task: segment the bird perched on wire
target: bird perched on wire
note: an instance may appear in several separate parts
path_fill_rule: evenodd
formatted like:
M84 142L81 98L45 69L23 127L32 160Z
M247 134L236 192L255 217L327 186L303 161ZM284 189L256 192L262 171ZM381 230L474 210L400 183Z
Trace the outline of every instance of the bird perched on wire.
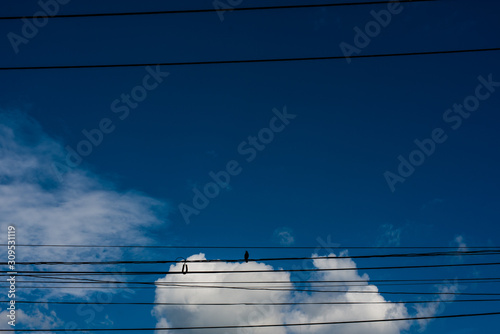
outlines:
M249 258L249 254L247 250L244 255L245 262L248 263Z

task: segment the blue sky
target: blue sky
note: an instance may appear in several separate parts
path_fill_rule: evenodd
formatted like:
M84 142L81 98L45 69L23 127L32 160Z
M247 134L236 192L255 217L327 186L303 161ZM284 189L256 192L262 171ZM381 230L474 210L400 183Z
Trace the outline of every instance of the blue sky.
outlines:
M9 153L43 157L34 178L8 175L5 179L18 177L43 192L60 195L59 204L74 190L86 195L89 185L105 193L111 206L121 200L124 207L136 203L133 222L124 231L137 234L150 244L202 245L280 245L279 233L284 231L293 237L293 246L320 246L319 238L344 246L458 246L457 237L468 245L498 245L498 163L500 88L498 52L479 53L298 62L161 67L162 77L151 77L154 67L20 71L0 71L2 86L0 105L6 129L14 129L15 137L2 140ZM0 20L2 67L17 66L131 63L300 57L341 55L340 42L355 45L355 26L363 30L374 18L370 11L387 10L386 5L248 12L227 12L222 22L217 13L65 19L50 19L27 44L19 44L17 54L6 36L10 32L22 34L23 20ZM496 1L440 1L400 5L402 9L359 53L369 54L499 47L497 20L499 5ZM72 1L60 7L59 14L140 11L173 9L212 8L211 1L167 2L143 1ZM178 205L193 205L194 189L202 190L211 180L209 173L225 170L229 161L236 161L241 169L209 204L186 222ZM407 160L418 147L414 140L427 141L436 129L444 139L404 181L389 185L384 172L398 173L399 155ZM82 131L100 128L104 119L110 133L104 133L89 155L59 178L52 169L53 163L66 163L67 146L75 150L86 137ZM249 163L240 145L270 126L272 118L285 112L294 116ZM478 333L490 328L493 319L435 320L426 327L425 333ZM435 275L445 277L494 276L500 273L496 267L485 269L449 269L393 273L400 278ZM97 317L110 317L116 326L155 326L150 309L140 308L137 319L120 319L120 310L108 306ZM1 5L2 16L33 15L41 9L35 0ZM199 252L186 250L144 254L126 253L115 255L128 260L136 255L148 259L187 257ZM122 95L140 91L147 75L147 83L154 86L143 100L127 108ZM73 310L55 308L61 321L89 325ZM456 104L470 103L480 101L467 118L446 111ZM282 252L254 251L255 258L282 255L311 256L308 250ZM240 251L206 250L206 258L238 258ZM238 7L303 3L299 1L243 1ZM447 305L444 313L470 312L470 305ZM402 261L359 260L357 266L396 264ZM56 146L52 155L33 146L41 142ZM475 307L474 311L497 309L498 304L490 303ZM369 272L371 278L392 278L389 272ZM495 285L468 287L468 291L488 291ZM137 244L130 236L107 239ZM155 292L145 291L141 298L153 300ZM23 236L34 243L45 243L34 236ZM484 99L475 98L478 85ZM19 222L20 235L29 233ZM91 239L68 238L93 243ZM430 259L432 263L454 262ZM74 233L91 234L77 228ZM117 293L116 300L126 298Z

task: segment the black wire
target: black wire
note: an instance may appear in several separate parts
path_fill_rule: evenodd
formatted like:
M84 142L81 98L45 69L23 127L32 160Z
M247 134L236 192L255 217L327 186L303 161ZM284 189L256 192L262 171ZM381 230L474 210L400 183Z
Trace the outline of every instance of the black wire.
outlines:
M403 53L370 54L366 55L352 55L348 57L342 56L305 57L290 58L286 58L233 60L198 61L182 62L147 63L110 64L92 65L64 65L42 66L29 66L7 67L0 67L0 71L15 70L36 70L59 69L73 69L96 68L140 67L153 66L158 66L213 65L225 64L246 63L259 63L280 62L303 61L332 60L336 60L348 58L373 58L392 57L411 56L426 55L449 54L500 51L500 48L481 48L479 49L473 49L434 51L409 52Z
M407 284L446 284L459 282L472 283L487 283L491 282L495 283L500 281L500 277L489 277L487 278L447 278L425 279L386 279L354 280L301 280L279 281L188 281L192 284L298 284L321 283L377 283L377 285L387 282L416 282ZM29 275L16 275L16 277L29 277L53 279L66 280L72 280L72 283L88 283L81 278L60 277ZM123 282L125 281L109 281L110 284L134 284L136 281ZM52 283L49 281L24 281L17 281L17 283L29 282ZM93 281L103 282L100 280L90 280Z
M500 265L500 262L492 262L488 263L445 264L431 265L396 266L368 267L356 267L334 268L295 269L277 270L279 269L257 270L243 270L235 271L231 270L209 271L189 271L189 274L222 274L263 273L276 273L299 272L318 272L335 271L358 270L381 270L404 269L431 268L459 267L476 266L487 266ZM135 271L131 272L105 271L98 272L94 271L17 271L18 274L47 274L70 275L109 275L113 274L128 275L167 275L180 274L185 275L181 271L177 272L167 271ZM9 276L12 271L0 271L0 276Z
M363 284L343 283L334 284L298 283L289 282L291 283L280 283L283 284L288 284L288 286L295 286L310 285L314 287L353 287L366 286L372 283L367 281ZM450 282L415 282L413 283L377 283L376 286L404 286L427 285L450 285ZM47 284L55 284L62 283L59 281L30 281L24 280L22 281L16 281L16 284L32 283ZM132 281L128 282L116 281L111 281L107 284L118 284L125 285L142 284L148 282L140 282ZM67 284L95 284L98 282L92 282L78 281L76 278L74 281L68 282L61 282ZM478 284L485 284L500 283L500 280L493 281L475 281L471 283ZM227 284L264 284L260 282L235 282L231 283L225 282L220 282ZM192 284L215 284L217 283L203 282L189 282ZM0 288L4 287L8 289L9 285L0 285ZM132 289L137 287L131 286L126 287ZM287 287L285 286L280 286L281 287Z
M79 248L149 248L172 249L453 249L457 250L457 246L404 246L406 247L398 246L330 246L326 247L318 246L192 246L170 245L62 245L50 244L46 245L26 244L16 244L16 247L56 247ZM500 250L500 246L467 246L467 249L491 249ZM0 246L11 246L7 244L0 244Z
M182 288L186 289L200 289L204 288L209 289L226 289L235 290L258 291L298 292L332 293L370 294L407 295L447 295L456 296L460 295L467 296L500 296L500 293L478 293L444 292L426 292L404 291L375 291L353 290L326 290L304 289L294 289L262 288L239 287L227 286L201 286L179 285L164 286L158 285L159 286L135 287L123 287L125 288L106 286L16 286L16 289L30 289L34 290L41 289L88 289L92 290L121 289L151 290L178 289Z
M389 304L395 304L402 303L406 304L439 303L445 302L449 303L474 302L500 302L500 299L461 299L457 300L441 301L433 300L399 301L395 302L391 301L369 301L347 302L284 302L280 303L264 302L244 302L222 303L191 303L159 302L109 302L71 301L16 301L16 304L44 304L79 305L83 304L94 305L151 305L174 306L246 306L265 305L269 306L318 305L358 305ZM0 300L0 303L10 303L10 300Z
M177 327L155 327L133 328L88 328L84 329L80 328L74 329L70 330L82 332L87 331L137 331L142 330L147 331L170 330L190 330L213 329L226 329L249 328L289 327L327 325L351 324L368 323L374 323L404 321L426 320L435 319L444 319L470 317L475 317L500 315L500 312L490 312L486 313L475 313L433 316L419 317L392 318L388 319L353 320L347 321L320 322L298 323L274 324L242 325L205 326ZM68 330L56 328L57 329L15 329L19 332L41 332L45 331L50 332L62 332ZM0 332L12 331L12 329L0 329Z
M305 280L301 281L218 281L188 281L189 284L262 284L274 283L283 284L288 284L292 285L297 284L324 283L365 283L364 285L371 283L383 284L385 282L413 282L407 284L450 284L449 280L454 282L453 283L461 282L482 283L496 283L500 281L500 278L457 278L453 279L441 279L437 283L438 279L410 279L388 280L383 279L377 280L313 280L309 281ZM25 275L18 275L16 276L60 280L55 282L41 280L31 281L18 281L18 283L28 282L47 283L58 283L62 280L66 283L96 283L123 284L147 284L162 285L174 283L184 283L180 281L172 282L147 282L107 280L84 278L61 277L53 276Z
M189 245L185 246L181 245L102 245L62 244L16 244L16 247L47 247L80 248L148 248L171 249L325 249L397 249L457 249L457 246L330 246L326 247L318 246L244 246L197 246ZM500 250L500 246L467 246L466 249L491 249ZM7 244L0 244L0 246L10 246Z
M303 289L297 289L261 288L233 286L196 285L179 282L135 282L135 284L154 286L153 289L178 288L200 288L231 289L239 290L260 291L282 291L305 292L336 293L344 293L348 292L352 293L371 294L375 293L386 294L406 294L429 295L459 295L482 296L500 296L500 293L469 293L447 292L399 292L365 291L343 290L325 290ZM117 281L107 281L95 279L81 278L80 280L99 283L114 283ZM57 288L88 288L92 289L97 287L69 287L52 286L48 287L39 287L44 289L48 288L50 289ZM57 277L51 277L53 278L63 280L70 280L73 278ZM111 288L115 289L117 287L109 287L105 286L99 288ZM36 287L28 287L24 286L24 288L38 288Z
M290 9L310 8L333 7L367 5L371 5L386 4L396 2L393 0L386 0L384 1L358 2L344 3L311 4L295 5L268 6L250 7L219 8L201 9L170 10L160 11L134 12L97 13L75 14L61 14L49 16L51 18L70 18L93 17L125 16L150 15L179 14L199 13L216 12L241 11L254 11L267 10ZM0 17L0 20L14 20L26 18L28 16L9 16L5 17ZM399 0L398 3L423 2L432 2L438 0Z
M310 285L316 287L327 287L324 285L314 285L317 283L339 283L335 285L331 285L331 287L358 286L364 286L376 283L377 286L386 285L384 286L423 285L436 285L451 284L451 282L455 284L460 282L480 284L489 283L500 283L500 278L456 278L452 279L446 278L440 279L397 279L389 280L385 279L373 280L329 280L277 281L189 281L190 284L266 284L270 283L277 284L287 284L292 286L297 285ZM30 277L46 279L55 279L60 281L45 281L41 280L31 281L17 281L17 283L29 283L52 284L62 283L69 284L93 284L100 283L130 285L136 284L137 285L146 284L165 285L165 282L158 283L154 282L121 281L115 280L107 281L103 280L83 278L61 277L30 275L18 275L18 277ZM365 283L363 284L345 284L347 283ZM140 287L130 286L128 288L138 288ZM395 282L407 282L405 283L393 283ZM54 288L50 286L47 288Z
M357 259L380 258L394 258L407 257L411 258L418 257L456 256L468 256L472 255L476 256L481 255L500 255L500 250L479 250L475 251L464 251L442 252L420 253L392 254L359 255L355 256L327 256L305 257L268 258L250 259L247 261L257 262L309 260L324 259ZM204 260L184 260L180 261L174 260L152 260L148 261L140 260L118 261L42 261L20 262L16 262L16 265L94 265L129 264L154 264L185 263L201 263L224 262L231 263L242 262L242 259L206 259ZM8 265L8 262L0 262L0 265Z

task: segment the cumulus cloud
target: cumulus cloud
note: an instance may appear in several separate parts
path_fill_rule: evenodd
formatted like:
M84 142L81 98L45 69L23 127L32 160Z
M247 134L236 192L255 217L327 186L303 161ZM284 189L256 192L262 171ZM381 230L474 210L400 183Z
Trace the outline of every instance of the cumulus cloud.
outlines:
M409 316L405 306L399 303L388 303L372 305L328 305L254 306L196 306L190 305L174 306L155 306L154 313L157 319L157 327L167 327L266 324L322 322L331 322L348 320L400 318ZM189 288L167 288L159 286L156 291L156 302L207 303L227 302L274 303L305 303L327 301L331 302L336 301L342 302L359 301L385 302L384 297L379 294L376 286L369 284L369 277L365 274L360 276L356 270L348 271L337 271L317 272L310 277L311 280L363 280L367 284L363 286L334 288L343 292L339 293L272 291ZM274 287L293 287L289 272L284 271L276 273L247 273L167 275L156 283L163 284L168 283L221 282L248 281L252 282L267 281L285 281L285 284L273 284ZM371 333L396 334L410 327L409 322L389 322L385 323L346 325L336 325L335 330L342 333L352 334ZM262 263L236 263L215 262L211 263L189 263L189 270L217 271L224 270L232 271L273 269L272 266ZM301 327L244 329L237 329L231 333L332 333L332 326L305 326ZM318 259L313 262L315 268L338 268L355 267L355 263L349 259ZM257 283L225 283L231 286L258 287ZM181 272L182 264L170 266L170 272ZM206 259L204 253L191 256L188 260ZM367 294L354 293L353 290L374 292ZM220 330L214 330L209 333L224 333Z
M157 327L211 326L226 325L239 325L277 323L283 323L285 319L285 313L283 308L271 306L200 306L187 305L183 306L155 306L154 314L158 320ZM159 286L156 291L155 302L175 302L191 304L196 303L215 303L220 302L227 303L250 302L284 302L290 299L290 291L269 291L209 288L170 288ZM156 281L157 284L177 283L188 284L195 284L195 282L213 282L199 285L246 287L259 287L258 283L212 283L216 282L254 282L275 280L289 282L290 274L284 271L282 273L232 274L204 274L168 275ZM214 262L212 263L188 263L189 271L230 271L253 270L268 270L273 268L267 264L253 262L245 263L236 263ZM285 333L284 329L274 328L257 330L256 333ZM205 260L205 255L201 253L190 257L186 260ZM182 264L177 264L170 267L169 272L181 272ZM209 330L205 333L224 333L220 330ZM241 330L236 333L247 333Z
M398 303L364 305L360 304L346 305L298 305L288 316L289 322L329 322L349 320L402 318L409 317L405 305ZM324 281L344 281L361 280L367 283L363 286L353 286L341 288L335 288L335 290L344 290L344 293L329 294L325 293L299 294L295 296L294 301L307 302L332 301L339 302L357 302L361 301L376 302L386 302L383 296L378 293L378 289L375 285L369 284L369 276L365 274L361 275L355 270L341 270L339 271L331 271L317 272L312 275L311 280ZM336 325L335 329L342 333L350 334L373 333L389 334L402 332L401 330L409 328L409 323L405 322L386 322L388 323L345 325ZM356 263L350 259L317 259L313 262L315 268L323 269L350 268L356 268ZM302 329L310 333L324 334L332 332L332 328L327 326L302 327ZM290 333L300 333L300 328L291 329ZM357 293L352 291L365 291L373 293ZM328 257L336 257L332 252ZM340 253L342 257L348 253ZM313 257L318 255L313 253Z

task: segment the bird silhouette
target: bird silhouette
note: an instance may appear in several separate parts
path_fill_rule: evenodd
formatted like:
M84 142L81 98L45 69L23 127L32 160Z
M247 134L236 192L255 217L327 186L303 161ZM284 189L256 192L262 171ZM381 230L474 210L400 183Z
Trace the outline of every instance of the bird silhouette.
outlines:
M249 258L249 254L247 250L244 255L245 262L248 263Z

